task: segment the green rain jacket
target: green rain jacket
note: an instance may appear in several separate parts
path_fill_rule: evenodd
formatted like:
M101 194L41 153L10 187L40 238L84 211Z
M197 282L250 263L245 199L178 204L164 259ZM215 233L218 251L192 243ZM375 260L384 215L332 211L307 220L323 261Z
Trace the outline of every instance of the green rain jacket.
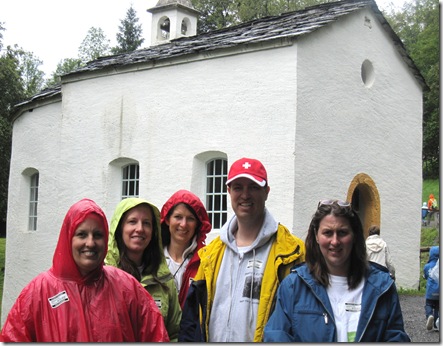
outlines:
M117 206L111 221L109 232L108 248L108 252L105 260L105 264L118 267L120 255L115 238L115 233L121 218L126 211L140 204L145 203L149 205L154 212L154 216L156 220L156 226L154 231L158 233L159 244L158 244L162 258L157 277L167 288L162 287L154 278L151 274L142 273L141 283L151 295L159 308L164 320L165 326L169 334L170 341L177 341L178 337L180 321L182 314L178 298L178 295L174 280L166 262L161 242L160 213L157 207L146 200L139 198L126 198L120 202Z

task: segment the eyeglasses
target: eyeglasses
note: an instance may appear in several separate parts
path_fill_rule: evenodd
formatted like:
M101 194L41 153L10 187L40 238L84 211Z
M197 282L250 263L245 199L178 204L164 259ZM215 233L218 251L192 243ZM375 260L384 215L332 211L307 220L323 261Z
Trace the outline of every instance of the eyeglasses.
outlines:
M323 200L319 201L317 208L318 208L321 206L329 206L335 203L336 204L341 207L348 208L346 207L351 207L351 203L346 201L339 200L325 199L327 200Z

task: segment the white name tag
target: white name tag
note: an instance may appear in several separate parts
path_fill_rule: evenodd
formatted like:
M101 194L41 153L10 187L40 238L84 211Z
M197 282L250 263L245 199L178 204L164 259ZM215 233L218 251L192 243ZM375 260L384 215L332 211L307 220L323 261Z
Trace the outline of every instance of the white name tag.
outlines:
M347 312L360 312L361 310L361 304L353 303L345 303L345 308Z
M64 303L68 302L69 300L69 298L66 292L67 291L63 291L52 297L48 298L48 300L52 308L56 308Z

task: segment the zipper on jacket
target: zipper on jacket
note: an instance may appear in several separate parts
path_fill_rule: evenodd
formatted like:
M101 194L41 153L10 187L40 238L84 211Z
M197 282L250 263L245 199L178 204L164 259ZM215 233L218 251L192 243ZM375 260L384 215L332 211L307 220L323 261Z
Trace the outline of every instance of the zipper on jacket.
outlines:
M394 283L394 281L392 281L384 291L376 297L376 300L374 306L374 310L373 308L368 319L358 340L355 340L355 342L361 342L361 340L365 333L369 324L372 319L376 307L379 299L389 290ZM365 286L367 283L367 281L365 281ZM362 299L363 301L363 296Z
M324 319L326 326L328 323L328 317L327 313L323 313Z

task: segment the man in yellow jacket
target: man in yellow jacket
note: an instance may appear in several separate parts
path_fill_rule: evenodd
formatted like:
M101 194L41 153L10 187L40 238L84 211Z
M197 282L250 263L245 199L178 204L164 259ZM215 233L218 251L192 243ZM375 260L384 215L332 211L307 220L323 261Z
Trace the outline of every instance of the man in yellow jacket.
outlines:
M277 222L265 206L270 189L265 168L259 160L248 158L243 158L233 163L228 174L227 185L234 214L221 229L220 236L199 251L201 263L189 293L184 309L180 330L179 341L236 342L262 342L264 328L273 310L274 298L279 284L293 266L304 261L305 249L303 241L291 234L287 228Z

